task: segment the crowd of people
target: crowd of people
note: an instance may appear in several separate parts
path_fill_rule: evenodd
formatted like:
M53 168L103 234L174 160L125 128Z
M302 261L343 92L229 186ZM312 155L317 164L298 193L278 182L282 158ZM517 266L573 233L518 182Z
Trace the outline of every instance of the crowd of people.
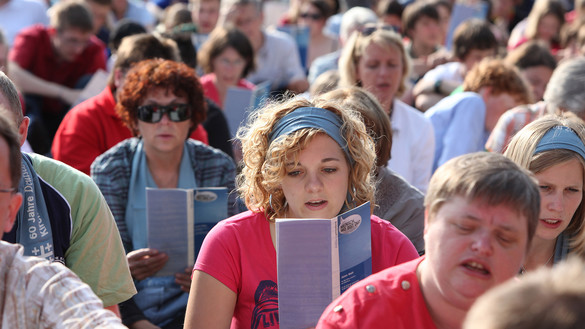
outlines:
M0 245L0 328L279 328L279 231L282 219L331 219L368 203L370 217L347 223L341 234L367 223L371 238L361 246L370 254L367 277L334 293L308 326L316 328L483 328L579 328L584 326L585 288L578 278L585 275L585 26L585 0L464 1L440 0L291 0L287 2L251 0L0 0L0 225L3 235ZM149 245L148 221L166 219L151 217L147 189L193 189L227 188L226 217L211 228L195 252L195 260L173 275L159 274L174 254Z

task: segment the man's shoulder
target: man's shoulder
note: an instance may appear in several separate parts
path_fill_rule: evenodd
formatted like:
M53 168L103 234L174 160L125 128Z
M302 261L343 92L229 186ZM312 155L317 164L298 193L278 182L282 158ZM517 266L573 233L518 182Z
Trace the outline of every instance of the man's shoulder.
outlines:
M457 94L451 95L444 98L425 112L425 116L431 118L442 113L448 112L452 113L456 111L461 108L467 111L467 110L475 112L479 110L480 111L485 111L485 104L481 96L474 92L463 92Z
M35 24L24 28L20 31L18 35L22 37L25 37L29 39L35 38L40 40L41 39L48 39L50 35L49 34L49 30L50 28L45 26L41 24Z
M4 241L0 241L0 263L2 266L0 273L8 274L4 278L4 283L9 284L12 288L17 289L17 282L24 282L35 281L40 285L45 281L60 271L66 270L66 267L57 262L51 263L42 258L36 257L24 256L24 249L22 245L10 243Z
M416 270L423 258L418 258L410 261L381 271L355 284L340 297L331 304L322 315L320 323L325 323L324 328L348 328L358 323L366 327L386 327L389 318L393 318L394 328L408 328L407 324L412 321L411 317L415 316L414 312L407 310L420 307L419 302L421 296ZM380 326L381 322L386 324Z
M115 109L115 100L109 87L105 87L107 88L95 96L89 98L73 107L66 115L65 118L71 120L71 119L87 121L92 121L87 124L103 125L103 121L102 118L106 116L117 116Z
M92 189L97 191L97 187L90 177L82 172L62 162L37 154L32 153L28 155L31 159L35 172L46 182L62 194L69 202L73 196L79 192L81 192L80 187L85 187L85 189Z
M284 32L273 29L264 29L265 42L263 47L286 46L296 46L294 39L288 34Z

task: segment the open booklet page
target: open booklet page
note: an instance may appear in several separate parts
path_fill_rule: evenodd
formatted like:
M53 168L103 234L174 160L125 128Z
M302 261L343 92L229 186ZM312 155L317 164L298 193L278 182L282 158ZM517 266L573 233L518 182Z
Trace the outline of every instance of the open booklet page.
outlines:
M370 206L369 202L331 219L276 219L276 225L279 314L279 323L281 328L306 328L315 326L324 309L337 297L354 283L370 275L372 270L371 245Z
M184 272L185 268L193 266L199 250L205 236L215 224L227 217L227 188L222 186L217 188L175 189L165 189L147 188L146 198L147 204L147 224L148 246L168 254L170 259L161 270L157 272L155 276L165 276Z
M228 89L224 103L224 114L229 127L231 136L234 138L239 127L246 122L250 113L262 106L264 101L268 96L270 92L270 81L266 81L259 84L252 90L236 87L230 87Z

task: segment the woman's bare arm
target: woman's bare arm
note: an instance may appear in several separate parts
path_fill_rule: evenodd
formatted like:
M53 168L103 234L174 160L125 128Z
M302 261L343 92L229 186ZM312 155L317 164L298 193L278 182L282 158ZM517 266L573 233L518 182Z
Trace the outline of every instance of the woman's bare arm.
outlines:
M229 329L236 302L237 296L235 292L219 281L207 273L198 270L194 270L189 299L186 312L184 328L189 329L201 328L218 329Z

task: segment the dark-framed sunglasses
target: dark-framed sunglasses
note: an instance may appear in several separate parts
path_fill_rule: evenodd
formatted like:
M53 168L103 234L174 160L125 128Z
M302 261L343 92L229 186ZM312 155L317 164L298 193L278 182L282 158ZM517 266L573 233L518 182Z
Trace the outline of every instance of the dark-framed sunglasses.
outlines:
M324 17L321 14L317 13L312 13L314 14L308 13L302 13L298 16L304 19L319 20Z
M190 119L191 115L191 110L188 104L171 104L166 106L155 104L150 104L148 105L139 106L137 116L140 121L151 123L155 123L159 122L162 118L164 114L167 114L169 119L174 122L181 122Z
M364 27L359 30L362 35L364 36L368 36L374 33L375 31L380 30L392 31L397 33L401 32L395 27L391 25L369 25Z

